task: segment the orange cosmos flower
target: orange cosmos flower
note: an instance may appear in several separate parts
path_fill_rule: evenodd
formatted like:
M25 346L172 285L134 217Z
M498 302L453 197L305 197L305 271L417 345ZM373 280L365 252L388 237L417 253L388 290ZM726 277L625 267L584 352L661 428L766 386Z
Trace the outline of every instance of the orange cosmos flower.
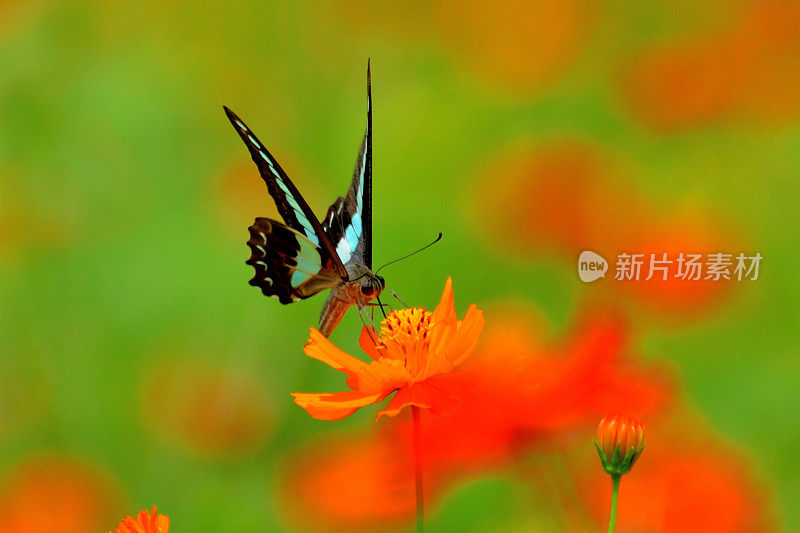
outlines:
M144 510L140 511L136 519L130 516L126 517L115 529L115 533L168 533L169 527L169 517L164 515L158 515L155 504L151 514Z
M381 324L380 337L368 326L363 329L360 339L360 346L374 361L366 363L340 350L312 326L308 343L304 348L306 355L324 362L347 375L347 385L353 390L334 393L293 393L296 403L307 411L312 417L322 420L338 420L349 416L361 407L378 402L393 392L399 392L387 407L377 415L395 416L406 406L413 405L436 412L446 411L453 398L437 386L437 378L448 374L471 355L484 325L483 313L473 305L469 307L463 320L457 320L451 281L448 277L440 302L433 312L419 307L393 311Z

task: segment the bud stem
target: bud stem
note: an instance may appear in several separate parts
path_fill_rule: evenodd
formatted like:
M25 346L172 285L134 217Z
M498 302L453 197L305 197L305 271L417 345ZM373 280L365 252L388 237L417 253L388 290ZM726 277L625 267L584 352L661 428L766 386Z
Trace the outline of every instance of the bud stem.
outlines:
M613 533L615 529L616 523L616 519L618 499L619 485L621 476L617 474L611 474L612 482L612 500L609 520L608 533Z

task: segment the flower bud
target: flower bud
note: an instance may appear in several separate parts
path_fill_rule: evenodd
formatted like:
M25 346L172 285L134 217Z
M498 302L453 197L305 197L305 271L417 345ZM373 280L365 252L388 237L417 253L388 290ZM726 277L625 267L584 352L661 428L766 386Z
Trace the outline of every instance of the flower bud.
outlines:
M627 416L616 415L602 419L598 427L596 445L604 471L613 475L621 475L628 472L641 454L644 446L644 429L642 424L636 420Z

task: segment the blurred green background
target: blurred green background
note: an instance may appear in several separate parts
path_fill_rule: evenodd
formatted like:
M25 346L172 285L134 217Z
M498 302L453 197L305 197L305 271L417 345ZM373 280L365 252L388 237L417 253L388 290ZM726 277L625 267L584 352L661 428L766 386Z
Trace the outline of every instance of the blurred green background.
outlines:
M342 390L342 377L303 355L301 348L325 296L284 307L247 285L247 228L255 217L277 213L244 147L221 111L224 104L236 111L266 144L318 214L347 189L365 124L365 69L371 57L374 107L374 264L381 265L445 233L442 242L422 255L384 270L388 283L407 303L434 306L447 276L453 276L459 313L471 302L486 307L519 300L537 309L557 337L586 300L599 298L626 309L640 353L675 370L681 393L710 429L747 458L783 528L800 530L798 299L800 168L800 16L792 3L665 0L648 3L625 1L510 2L504 4L412 3L111 2L0 1L0 462L6 505L27 510L21 488L31 465L89 476L98 489L83 497L88 508L102 509L101 529L153 502L171 517L174 531L290 531L296 526L285 520L276 474L288 454L311 439L373 424L373 411L333 424L314 421L292 403L289 392ZM612 254L637 248L650 251L760 252L764 258L758 281L633 289L611 279L584 286L576 276L575 259L583 248ZM451 531L477 501L504 501L484 509L480 530L515 531L524 516L532 532L544 526L509 499L517 488L484 482L452 495L430 519L430 531ZM357 354L358 316L350 312L332 338L343 349ZM553 196L519 197L528 182Z

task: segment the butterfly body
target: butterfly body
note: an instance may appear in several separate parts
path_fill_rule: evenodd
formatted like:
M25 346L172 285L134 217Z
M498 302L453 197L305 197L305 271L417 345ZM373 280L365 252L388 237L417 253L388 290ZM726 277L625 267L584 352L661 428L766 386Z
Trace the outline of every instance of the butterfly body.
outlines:
M364 309L372 299L377 298L385 286L385 280L362 265L352 264L346 266L352 281L343 281L333 288L320 313L320 332L327 337L333 331L349 307L356 305L359 310Z
M226 107L225 112L247 147L285 223L259 216L249 229L251 256L246 262L256 270L249 283L260 288L264 294L275 298L284 304L307 298L328 288L332 292L322 307L319 330L327 337L333 331L348 308L355 305L360 311L385 288L385 281L371 270L372 238L371 202L372 162L371 133L371 91L368 65L368 100L367 129L359 151L352 182L346 196L338 198L329 208L321 223L278 163L238 116Z

